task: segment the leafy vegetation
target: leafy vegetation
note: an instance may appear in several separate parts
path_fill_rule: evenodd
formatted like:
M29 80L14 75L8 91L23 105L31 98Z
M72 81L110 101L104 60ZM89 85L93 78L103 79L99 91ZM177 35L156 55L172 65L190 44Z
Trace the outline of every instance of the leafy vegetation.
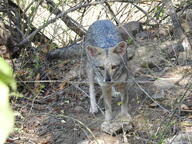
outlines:
M16 88L16 82L13 77L13 72L10 66L5 62L3 58L0 57L0 93L1 91L0 96L0 144L3 144L11 131L13 129L14 121L14 115L9 104L9 94L10 92L9 87L13 89L15 92Z

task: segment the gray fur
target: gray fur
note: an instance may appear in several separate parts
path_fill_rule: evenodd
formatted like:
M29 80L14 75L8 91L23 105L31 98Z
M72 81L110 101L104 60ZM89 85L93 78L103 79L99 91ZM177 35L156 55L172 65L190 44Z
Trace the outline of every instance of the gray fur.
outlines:
M85 39L85 46L90 45L97 47L103 48L106 49L112 47L113 47L118 43L122 41L123 41L122 37L121 37L119 32L117 28L111 21L107 20L98 20L90 26L87 32Z

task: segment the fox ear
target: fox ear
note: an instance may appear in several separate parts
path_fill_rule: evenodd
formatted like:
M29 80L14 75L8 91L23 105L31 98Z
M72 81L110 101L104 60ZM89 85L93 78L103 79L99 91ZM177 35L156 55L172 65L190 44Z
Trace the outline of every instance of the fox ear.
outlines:
M98 47L93 47L95 46L88 45L86 48L86 50L89 55L94 57L100 55L102 53L102 49Z
M127 47L127 43L124 41L123 41L119 43L114 47L113 52L114 53L121 55L124 55L126 53Z

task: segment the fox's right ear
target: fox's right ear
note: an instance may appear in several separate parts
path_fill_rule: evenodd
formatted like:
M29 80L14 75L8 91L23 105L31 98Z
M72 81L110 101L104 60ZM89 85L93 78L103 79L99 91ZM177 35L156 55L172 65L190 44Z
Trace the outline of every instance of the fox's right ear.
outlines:
M98 47L93 47L95 46L88 45L86 48L86 50L89 55L94 57L100 55L102 53L102 49Z

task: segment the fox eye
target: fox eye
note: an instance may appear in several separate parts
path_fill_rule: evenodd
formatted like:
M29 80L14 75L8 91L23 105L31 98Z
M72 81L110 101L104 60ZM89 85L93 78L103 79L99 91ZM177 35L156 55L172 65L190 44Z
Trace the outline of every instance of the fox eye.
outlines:
M114 70L118 68L118 65L112 65L111 69Z
M104 67L102 66L97 66L98 69L103 70L104 70Z

